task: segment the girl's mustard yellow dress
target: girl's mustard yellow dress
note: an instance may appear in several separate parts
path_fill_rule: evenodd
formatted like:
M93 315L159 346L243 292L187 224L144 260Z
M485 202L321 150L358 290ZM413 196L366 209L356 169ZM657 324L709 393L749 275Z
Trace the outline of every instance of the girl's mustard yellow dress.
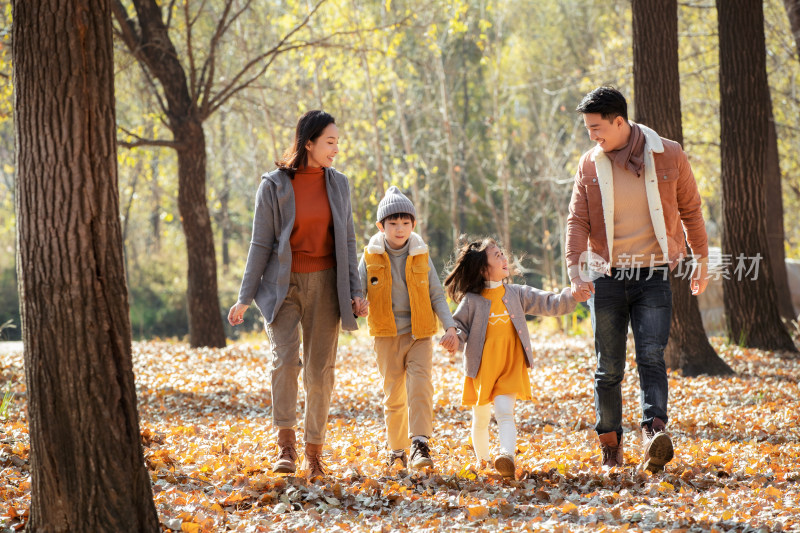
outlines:
M522 345L505 305L502 300L505 293L505 285L494 288L485 288L480 295L490 300L491 304L490 316L479 370L475 378L465 377L462 398L462 405L485 405L491 403L495 396L513 394L520 400L532 400L531 386Z

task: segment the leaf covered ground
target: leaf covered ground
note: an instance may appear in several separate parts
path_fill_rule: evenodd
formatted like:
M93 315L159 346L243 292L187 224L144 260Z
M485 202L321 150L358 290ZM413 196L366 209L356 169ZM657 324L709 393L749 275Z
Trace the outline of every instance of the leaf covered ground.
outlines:
M635 531L800 531L800 359L714 342L715 347L738 375L724 378L670 376L670 428L677 454L664 472L653 476L638 470L638 378L631 358L623 387L626 467L602 471L592 426L594 418L592 392L593 356L589 339L533 332L537 363L531 372L535 400L517 403L518 449L516 481L507 481L488 470L475 475L465 468L473 459L469 438L470 412L459 405L461 378L457 362L438 349L435 353L435 437L431 440L436 468L428 473L384 467L384 436L379 379L367 335L342 335L337 366L337 385L331 407L326 458L333 475L325 481L309 482L303 477L275 475L269 470L274 449L271 421L267 345L239 344L218 350L193 350L182 344L150 342L133 345L144 456L153 481L154 498L164 531L388 531L392 530ZM21 354L0 355L0 373L17 394L0 429L0 530L20 529L27 519L30 496L30 479Z

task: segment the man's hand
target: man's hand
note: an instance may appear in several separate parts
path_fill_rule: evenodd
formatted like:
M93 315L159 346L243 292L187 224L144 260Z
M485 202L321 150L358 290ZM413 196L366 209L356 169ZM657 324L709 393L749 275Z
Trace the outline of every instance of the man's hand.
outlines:
M694 295L702 294L705 290L709 282L708 275L708 257L702 257L694 265L690 285L691 293Z
M452 354L458 347L459 341L457 335L456 329L452 327L447 329L444 336L440 339L439 344L446 350Z
M585 281L577 277L571 281L571 288L572 294L576 301L583 302L589 299L594 294L595 290L593 282L589 281Z

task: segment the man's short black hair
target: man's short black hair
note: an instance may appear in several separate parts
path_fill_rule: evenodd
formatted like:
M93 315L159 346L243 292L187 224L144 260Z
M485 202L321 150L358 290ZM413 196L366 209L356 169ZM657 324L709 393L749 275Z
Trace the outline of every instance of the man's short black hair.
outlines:
M395 213L386 217L380 221L381 226L384 226L387 220L411 220L412 226L415 222L415 218L413 214L407 213Z
M628 121L627 106L627 101L620 91L615 88L607 86L601 86L586 94L575 110L583 114L593 113L597 113L601 114L602 118L611 121L617 116L621 116L626 122Z

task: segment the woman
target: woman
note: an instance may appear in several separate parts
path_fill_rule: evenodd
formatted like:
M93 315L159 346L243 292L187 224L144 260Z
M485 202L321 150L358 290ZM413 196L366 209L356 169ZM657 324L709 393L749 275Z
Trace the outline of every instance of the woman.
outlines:
M306 400L304 417L305 465L311 479L327 475L321 459L330 400L334 384L335 360L340 326L347 330L358 329L354 314L366 314L366 303L363 299L357 266L356 247L348 180L331 166L338 151L338 129L332 116L324 111L314 110L306 113L299 119L293 144L277 163L278 169L263 176L256 197L252 239L237 303L229 310L228 321L234 326L242 323L244 312L254 299L266 322L266 329L271 345L273 370L271 379L273 423L277 430L279 453L272 470L277 473L294 473L297 458L295 429L298 376L302 366ZM299 350L301 330L303 345L302 361Z

